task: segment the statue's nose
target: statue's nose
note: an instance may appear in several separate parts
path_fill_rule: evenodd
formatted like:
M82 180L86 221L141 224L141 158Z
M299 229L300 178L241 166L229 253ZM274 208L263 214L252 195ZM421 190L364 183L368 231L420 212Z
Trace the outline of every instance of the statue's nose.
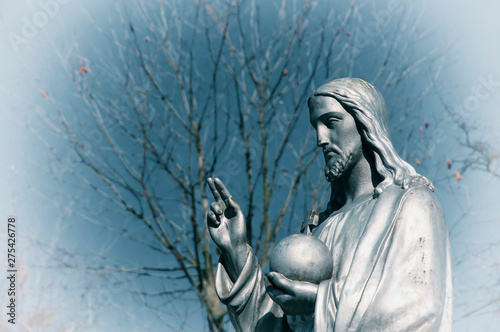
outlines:
M326 140L318 138L317 142L317 146L319 147L323 147L327 145L329 143Z
M328 144L328 140L325 131L324 132L323 128L319 127L317 130L317 146L319 147L323 147Z

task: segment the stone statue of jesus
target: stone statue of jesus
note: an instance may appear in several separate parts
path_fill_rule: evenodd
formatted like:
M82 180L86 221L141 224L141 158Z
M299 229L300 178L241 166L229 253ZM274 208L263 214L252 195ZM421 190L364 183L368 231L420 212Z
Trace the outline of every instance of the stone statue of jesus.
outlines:
M325 175L331 186L331 197L326 209L303 229L323 241L331 251L334 269L332 278L318 284L291 280L277 272L268 273L266 281L256 257L246 240L245 220L240 208L219 179L207 179L215 199L206 218L211 236L221 252L216 279L216 290L221 301L227 305L231 321L238 331L451 331L452 291L450 252L448 233L440 204L433 192L433 185L397 154L389 138L387 108L383 96L374 86L358 78L341 78L325 84L313 92L308 101L311 125L316 129L317 145L322 149L325 161Z

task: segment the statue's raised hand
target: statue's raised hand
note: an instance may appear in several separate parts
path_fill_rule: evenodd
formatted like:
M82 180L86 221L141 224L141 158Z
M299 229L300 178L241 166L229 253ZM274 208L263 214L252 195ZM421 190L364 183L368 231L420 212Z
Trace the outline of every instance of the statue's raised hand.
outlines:
M248 248L246 240L246 228L244 216L239 206L234 200L225 186L219 178L208 178L207 182L211 190L215 200L210 206L211 210L207 213L207 222L209 231L212 239L221 251L225 262L224 264L230 277L235 280L243 269L248 253Z

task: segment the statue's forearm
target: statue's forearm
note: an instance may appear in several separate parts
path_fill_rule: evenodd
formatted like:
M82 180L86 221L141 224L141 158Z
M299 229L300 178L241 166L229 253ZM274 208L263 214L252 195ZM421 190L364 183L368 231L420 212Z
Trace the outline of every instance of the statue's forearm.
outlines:
M221 256L222 260L221 262L224 266L228 275L233 283L237 280L241 273L245 265L248 256L251 252L251 248L248 244L244 244L246 245L239 246L227 251L223 252Z
M266 291L266 285L262 270L254 254L249 245L245 245L246 249L245 264L242 269L237 278L231 280L228 269L229 263L224 261L224 256L223 254L217 268L215 284L217 293L222 303L227 304L228 311L236 331L266 331L273 332L282 331L282 322L283 312L278 304L273 302ZM237 258L241 255L235 255Z

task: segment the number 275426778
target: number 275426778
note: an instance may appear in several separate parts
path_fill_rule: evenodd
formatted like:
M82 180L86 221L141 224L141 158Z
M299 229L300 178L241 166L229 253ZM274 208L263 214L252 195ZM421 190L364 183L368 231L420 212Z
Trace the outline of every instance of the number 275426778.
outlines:
M15 218L8 218L8 227L7 231L8 237L8 246L7 251L8 255L8 266L10 269L14 269L16 264L15 257L16 236L15 227Z

